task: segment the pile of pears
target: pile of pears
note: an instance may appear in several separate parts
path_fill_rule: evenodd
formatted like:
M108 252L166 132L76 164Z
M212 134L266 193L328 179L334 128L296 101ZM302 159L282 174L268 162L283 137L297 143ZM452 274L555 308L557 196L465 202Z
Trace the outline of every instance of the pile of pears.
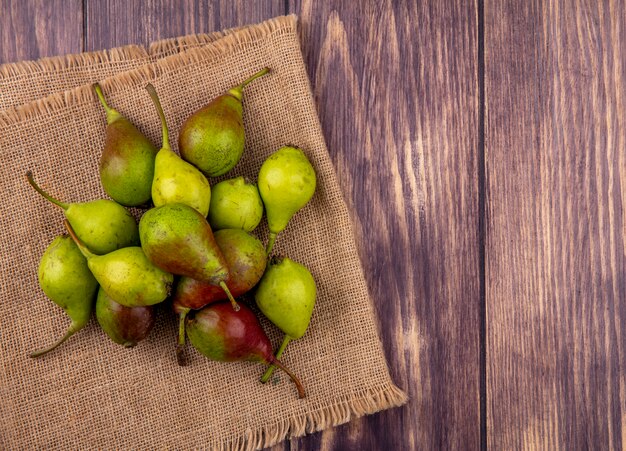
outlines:
M316 283L308 268L284 255L273 255L272 251L278 236L289 224L293 216L309 202L316 190L316 174L304 151L292 145L279 148L263 162L255 184L241 176L224 180L211 186L210 178L225 175L238 164L244 151L243 92L248 84L271 71L264 68L192 114L181 126L178 138L179 155L172 149L165 115L154 87L149 83L145 88L153 102L162 127L162 143L159 149L129 120L109 105L99 84L92 86L106 114L106 137L99 164L99 176L103 188L110 198L78 203L62 202L42 189L29 171L26 179L38 193L63 211L66 234L54 238L42 255L38 270L39 284L46 296L64 310L71 322L65 334L49 347L32 353L32 358L47 354L87 325L94 311L99 326L113 342L130 349L146 338L155 325L157 305L164 304L178 317L178 333L172 339L178 364L187 365L186 339L201 354L215 361L258 361L267 367L260 380L267 383L276 367L287 373L296 386L300 398L306 397L302 383L280 360L289 342L302 337L308 328L316 299ZM284 333L284 339L276 353L257 316L258 311ZM254 233L265 213L270 235L265 245ZM142 213L138 224L126 207L134 207Z

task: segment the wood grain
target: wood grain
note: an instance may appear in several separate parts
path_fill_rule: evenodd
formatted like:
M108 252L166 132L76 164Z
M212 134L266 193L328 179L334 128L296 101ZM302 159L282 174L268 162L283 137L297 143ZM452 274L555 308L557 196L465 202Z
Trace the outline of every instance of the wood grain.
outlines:
M262 21L285 13L284 0L249 1L241 0L232 1L188 0L181 1L163 0L100 0L86 2L86 49L97 50L129 44L146 45L153 41L183 35L210 32Z
M493 449L624 449L626 445L626 240L626 109L626 16L621 2L485 1L485 52L487 200L487 240L486 253L488 446Z
M82 52L83 25L81 0L56 0L44 1L0 0L0 64L68 53L77 53Z
M304 439L291 439L291 449L476 449L480 447L479 350L480 295L477 168L478 154L478 134L477 3L464 1L430 2L395 1L357 2L297 0L290 3L290 11L300 15L303 50L327 143L356 228L358 245L378 317L380 332L393 379L410 393L410 401L407 407L386 411Z

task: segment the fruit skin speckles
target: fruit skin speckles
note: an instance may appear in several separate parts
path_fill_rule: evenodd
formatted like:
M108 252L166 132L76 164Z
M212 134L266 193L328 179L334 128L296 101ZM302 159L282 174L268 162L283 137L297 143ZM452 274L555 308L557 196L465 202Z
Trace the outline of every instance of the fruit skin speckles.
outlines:
M190 342L198 351L210 359L217 361L255 361L267 364L274 364L287 373L297 387L299 398L305 398L305 391L300 380L274 356L269 339L263 330L254 312L242 303L240 311L235 312L227 302L221 302L206 306L187 321L186 327Z
M243 107L242 103L243 91L247 84L260 77L270 72L270 68L264 68L240 84L214 99L208 104L188 117L182 125L179 134L178 147L183 158L211 177L217 177L230 171L239 161L244 151L245 133L243 122Z
M108 105L100 87L97 83L92 86L106 113L107 122L105 143L99 163L99 171L101 183L107 194L118 203L127 206L138 206L143 205L150 201L155 159L157 149L130 121Z
M46 296L63 309L70 319L71 323L65 335L52 345L45 349L31 353L31 357L39 357L51 351L85 326L88 322L92 311L94 298L98 287L98 283L88 268L87 261L70 236L64 235L55 238L47 248L40 260L38 271L39 283Z
M256 228L262 219L264 208L257 186L253 183L247 181L242 177L238 177L220 182L213 187L208 219L211 226L214 230L227 229L241 229L250 232Z
M211 199L211 190L209 182L203 174L195 167L182 159L170 149L169 134L165 117L156 90L152 85L148 84L146 88L154 104L161 121L162 129L162 147L156 155L154 173L154 180L152 184L152 200L156 207L173 203L179 203L187 205L196 210L203 216L207 216Z
M274 245L277 235L284 230L293 216L309 202L316 190L316 172L303 151L299 148L291 146L286 146L281 148L268 157L260 168L258 179L258 188L266 211L266 215L270 232L270 236L266 251L270 255Z

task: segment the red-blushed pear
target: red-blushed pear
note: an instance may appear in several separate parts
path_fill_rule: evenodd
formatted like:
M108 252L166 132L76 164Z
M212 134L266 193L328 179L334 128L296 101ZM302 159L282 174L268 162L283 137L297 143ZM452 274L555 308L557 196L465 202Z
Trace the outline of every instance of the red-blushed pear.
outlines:
M298 378L278 360L274 357L271 344L258 319L248 307L242 304L240 309L237 313L226 303L222 302L209 305L199 311L191 318L187 319L187 329L190 342L200 353L212 360L219 361L256 361L267 365L272 364L280 368L287 373L296 386L300 398L305 398L305 390Z
M135 125L113 108L109 106L105 98L100 85L96 83L93 88L106 114L107 125L105 142L99 163L99 171L101 183L107 194L118 203L127 206L141 206L146 204L150 201L155 159L157 149L135 126Z
M126 307L116 302L100 287L97 295L95 312L97 321L105 333L116 343L128 348L133 347L147 336L155 324L156 313L153 306Z
M225 229L214 232L214 239L225 257L229 273L226 284L232 295L236 297L244 294L253 288L262 277L266 267L267 261L263 244L254 236L240 229ZM182 277L178 283L173 298L173 309L179 316L179 333L177 351L178 364L185 365L183 350L185 342L185 317L190 310L197 310L208 304L229 299L221 287L188 277Z
M238 310L239 306L232 295L226 283L230 274L225 257L216 242L210 226L205 217L196 210L186 205L174 203L153 208L145 213L142 217L139 224L139 231L142 248L149 260L155 265L163 270L173 274L189 277L219 287L224 291L231 303L233 309Z

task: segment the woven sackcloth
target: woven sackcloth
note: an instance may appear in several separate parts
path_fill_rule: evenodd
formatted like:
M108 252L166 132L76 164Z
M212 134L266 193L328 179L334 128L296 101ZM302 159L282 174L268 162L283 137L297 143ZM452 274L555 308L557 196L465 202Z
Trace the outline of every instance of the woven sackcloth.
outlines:
M258 449L289 438L347 422L352 418L403 404L407 396L390 380L347 211L322 134L300 50L294 15L220 33L172 39L153 44L148 50L135 47L0 66L0 181L3 197L0 207L1 278L0 329L0 449ZM40 359L29 358L29 352L46 346L63 334L69 323L63 312L44 296L37 282L37 266L44 249L56 235L63 233L62 212L35 193L25 181L24 174L30 168L43 188L65 201L86 201L105 196L98 178L98 160L104 144L105 116L89 84L99 79L110 104L131 120L159 147L160 123L144 86L149 82L155 85L166 113L174 147L181 122L195 110L266 65L272 73L253 82L244 93L246 149L242 160L227 177L242 175L254 180L264 159L282 145L293 144L303 148L318 173L318 186L312 201L298 213L278 239L275 251L305 264L316 278L318 297L311 324L305 336L289 345L282 361L302 378L308 397L301 401L286 374L277 371L272 381L264 386L258 381L265 367L253 362L218 363L210 361L188 348L189 366L179 368L174 355L177 321L166 306L162 307L153 333L133 349L125 349L109 340L94 321L56 350ZM275 347L281 342L281 333L265 320L261 321ZM256 232L265 243L268 232L264 224Z

